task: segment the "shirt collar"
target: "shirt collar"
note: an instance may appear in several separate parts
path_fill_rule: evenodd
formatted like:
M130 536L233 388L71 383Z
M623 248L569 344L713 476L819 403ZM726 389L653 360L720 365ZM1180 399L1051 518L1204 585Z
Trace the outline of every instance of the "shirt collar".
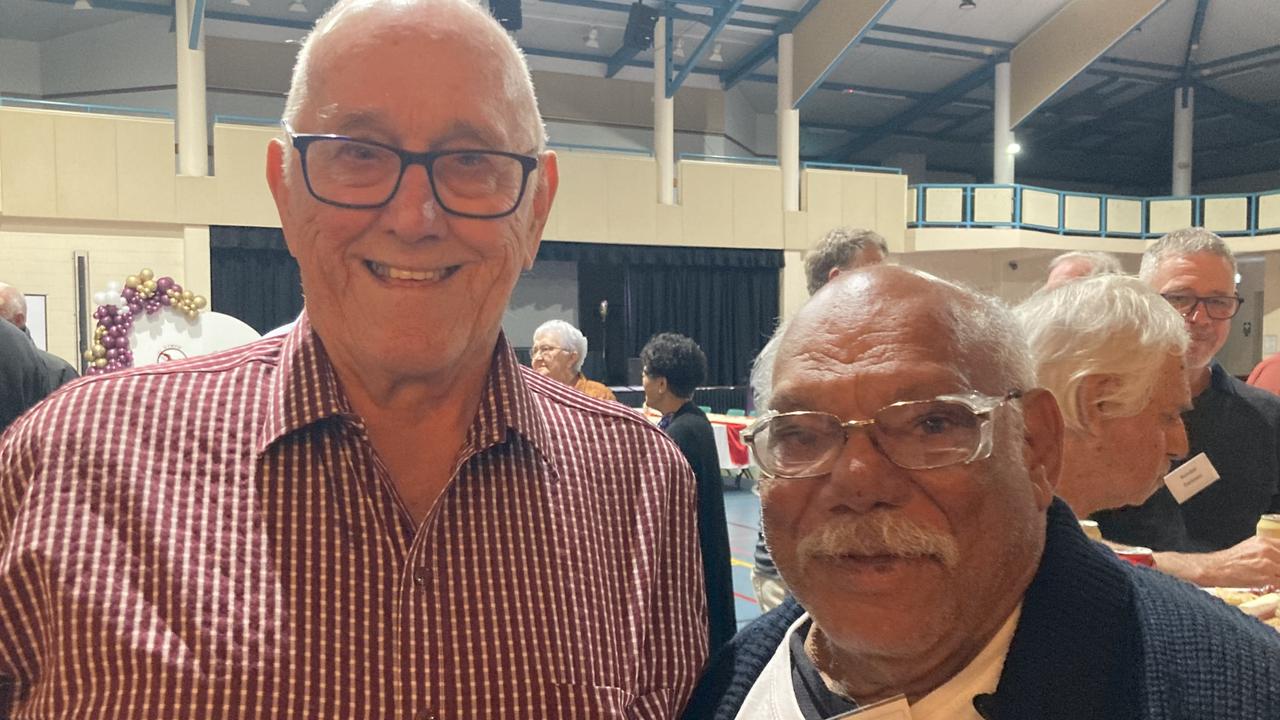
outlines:
M312 330L305 308L293 328L282 340L279 366L268 388L268 406L256 449L260 454L276 441L297 430L331 417L356 418L320 339ZM500 331L476 416L465 439L464 454L471 454L505 441L507 428L512 429L545 453L550 444L550 434L531 394L513 350Z

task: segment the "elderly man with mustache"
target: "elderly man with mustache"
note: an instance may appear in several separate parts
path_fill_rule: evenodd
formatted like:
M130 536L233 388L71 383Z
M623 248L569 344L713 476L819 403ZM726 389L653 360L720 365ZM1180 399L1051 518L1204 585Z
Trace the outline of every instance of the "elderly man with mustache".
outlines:
M1084 536L1068 506L1053 496L1062 463L1063 421L1054 395L1035 386L1030 355L1018 324L1000 302L902 266L878 266L850 272L816 294L784 331L774 368L773 410L750 428L749 437L764 474L761 507L773 557L795 597L750 625L714 657L684 715L700 719L814 720L877 707L870 717L977 720L1192 717L1274 719L1280 711L1280 644L1272 630L1191 586L1159 573L1129 565Z

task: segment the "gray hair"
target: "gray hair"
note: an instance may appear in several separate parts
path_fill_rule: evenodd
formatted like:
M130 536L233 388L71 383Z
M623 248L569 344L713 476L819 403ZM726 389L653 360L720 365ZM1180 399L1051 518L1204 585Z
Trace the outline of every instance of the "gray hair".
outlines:
M1028 338L1039 381L1057 396L1067 428L1077 432L1090 432L1084 424L1082 391L1088 377L1101 376L1117 379L1114 387L1107 388L1108 417L1129 417L1141 412L1150 400L1158 378L1158 369L1171 355L1182 356L1189 342L1182 316L1154 290L1139 278L1115 275L1085 278L1036 293L1014 310Z
M20 315L26 316L27 307L25 296L16 287L0 282L0 320L6 321L16 325L16 318Z
M873 230L849 227L837 227L828 232L824 237L807 255L804 261L808 293L812 295L827 283L832 268L845 268L856 262L860 254L870 247L877 247L883 255L887 256L889 252L886 240Z
M570 323L559 319L554 319L545 322L538 327L533 334L534 339L545 333L553 335L561 348L576 353L577 357L573 369L575 373L580 372L586 357L588 349L588 342L584 334Z
M1058 267L1069 262L1080 261L1087 262L1090 267L1090 271L1085 277L1107 274L1125 274L1119 259L1110 253L1098 251L1069 251L1061 254L1052 259L1047 267L1050 274Z
M496 40L493 51L506 54L513 60L509 63L505 86L508 100L515 106L528 104L527 111L533 120L538 152L545 150L546 131L537 103L531 76L525 56L514 40L491 15L478 6L475 0L340 0L317 20L312 30L301 42L293 70L281 120L292 125L306 102L312 87L311 66L316 48L323 45L322 40L344 20L376 7L444 6L456 8L478 20L491 31L487 34ZM287 141L285 158L287 164L291 147Z
M956 301L940 309L946 313L947 326L953 329L956 348L969 364L971 371L992 372L993 386L986 391L1000 393L1015 389L1024 390L1035 386L1035 374L1031 354L1020 324L1003 301L966 286L951 282L912 268L897 268L954 292ZM781 340L788 327L783 322L758 356L752 366L751 379L757 413L767 411L771 402L773 373Z
M1168 258L1184 256L1199 253L1210 253L1221 257L1228 261L1233 278L1237 272L1237 263L1234 255L1225 242L1216 234L1202 227L1191 227L1173 231L1161 237L1145 250L1140 265L1139 276L1142 280L1149 283L1157 273L1161 264Z

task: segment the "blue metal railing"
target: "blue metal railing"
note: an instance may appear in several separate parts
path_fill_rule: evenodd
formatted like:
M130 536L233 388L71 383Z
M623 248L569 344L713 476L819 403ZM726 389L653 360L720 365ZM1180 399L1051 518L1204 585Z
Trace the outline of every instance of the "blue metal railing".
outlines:
M76 103L4 96L0 96L0 107L25 107L63 111L83 112L118 115L122 114L173 119L174 113L168 110L104 104Z
M731 156L707 154L691 153L679 153L677 156L677 161L689 160L748 164L757 165L776 166L777 162L775 158L752 157L742 156Z
M1169 228L1153 229L1153 208L1170 203L1175 204L1174 212L1187 212L1187 225L1205 226L1207 211L1229 212L1214 203L1223 200L1244 200L1243 208L1231 223L1218 227L1209 221L1209 228L1221 235L1249 237L1280 231L1280 226L1259 227L1259 210L1263 198L1280 195L1280 190L1234 194L1202 194L1183 197L1114 195L1062 190L1019 184L957 184L941 183L910 186L916 192L913 217L909 218L908 226L920 228L937 227L999 227L1022 228L1068 235L1149 239L1163 235ZM1056 207L1056 223L1033 222L1027 218L1027 192L1050 194ZM929 199L932 191L959 191L959 212L938 214L929 220ZM1009 206L1006 216L1000 206L990 206L985 213L975 213L975 200L981 191L997 191L1008 190ZM1131 223L1121 223L1109 212L1112 202L1124 203L1137 212L1136 230ZM1067 202L1074 198L1096 200L1096 209L1077 207L1072 210L1072 220L1068 221ZM950 205L956 201L955 193L947 193L946 202ZM1048 211L1048 206L1040 206L1039 212ZM935 202L944 202L942 197L935 196ZM1038 208L1031 207L1034 216Z
M893 174L903 174L900 168L885 166L875 166L814 161L806 161L801 163L802 169L830 169Z
M652 157L652 152L647 149L617 147L557 142L549 142L547 146L553 149L577 150L593 152L611 153L632 154Z
M233 115L216 114L213 117L214 124L223 123L231 124L252 125L279 127L281 122L281 118L269 118Z

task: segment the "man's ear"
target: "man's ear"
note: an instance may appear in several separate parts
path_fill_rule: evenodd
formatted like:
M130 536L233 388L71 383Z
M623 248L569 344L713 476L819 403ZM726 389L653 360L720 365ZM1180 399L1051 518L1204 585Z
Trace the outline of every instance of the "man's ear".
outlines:
M1048 390L1037 388L1025 392L1021 401L1025 422L1024 457L1039 509L1046 509L1050 503L1061 472L1063 457L1063 419L1056 399Z
M1091 375L1084 378L1080 383L1075 394L1076 412L1082 424L1091 434L1095 434L1105 416L1102 409L1102 404L1112 389L1118 381L1114 376L1106 375Z
M526 255L522 269L527 270L532 268L558 187L558 168L556 154L548 149L539 158L538 180L535 185L526 248Z
M283 140L279 138L273 138L268 145L266 155L266 179L283 226L288 228L289 202L289 192L285 174L285 165L286 147ZM291 255L297 257L289 241L289 233L285 233L285 241Z

